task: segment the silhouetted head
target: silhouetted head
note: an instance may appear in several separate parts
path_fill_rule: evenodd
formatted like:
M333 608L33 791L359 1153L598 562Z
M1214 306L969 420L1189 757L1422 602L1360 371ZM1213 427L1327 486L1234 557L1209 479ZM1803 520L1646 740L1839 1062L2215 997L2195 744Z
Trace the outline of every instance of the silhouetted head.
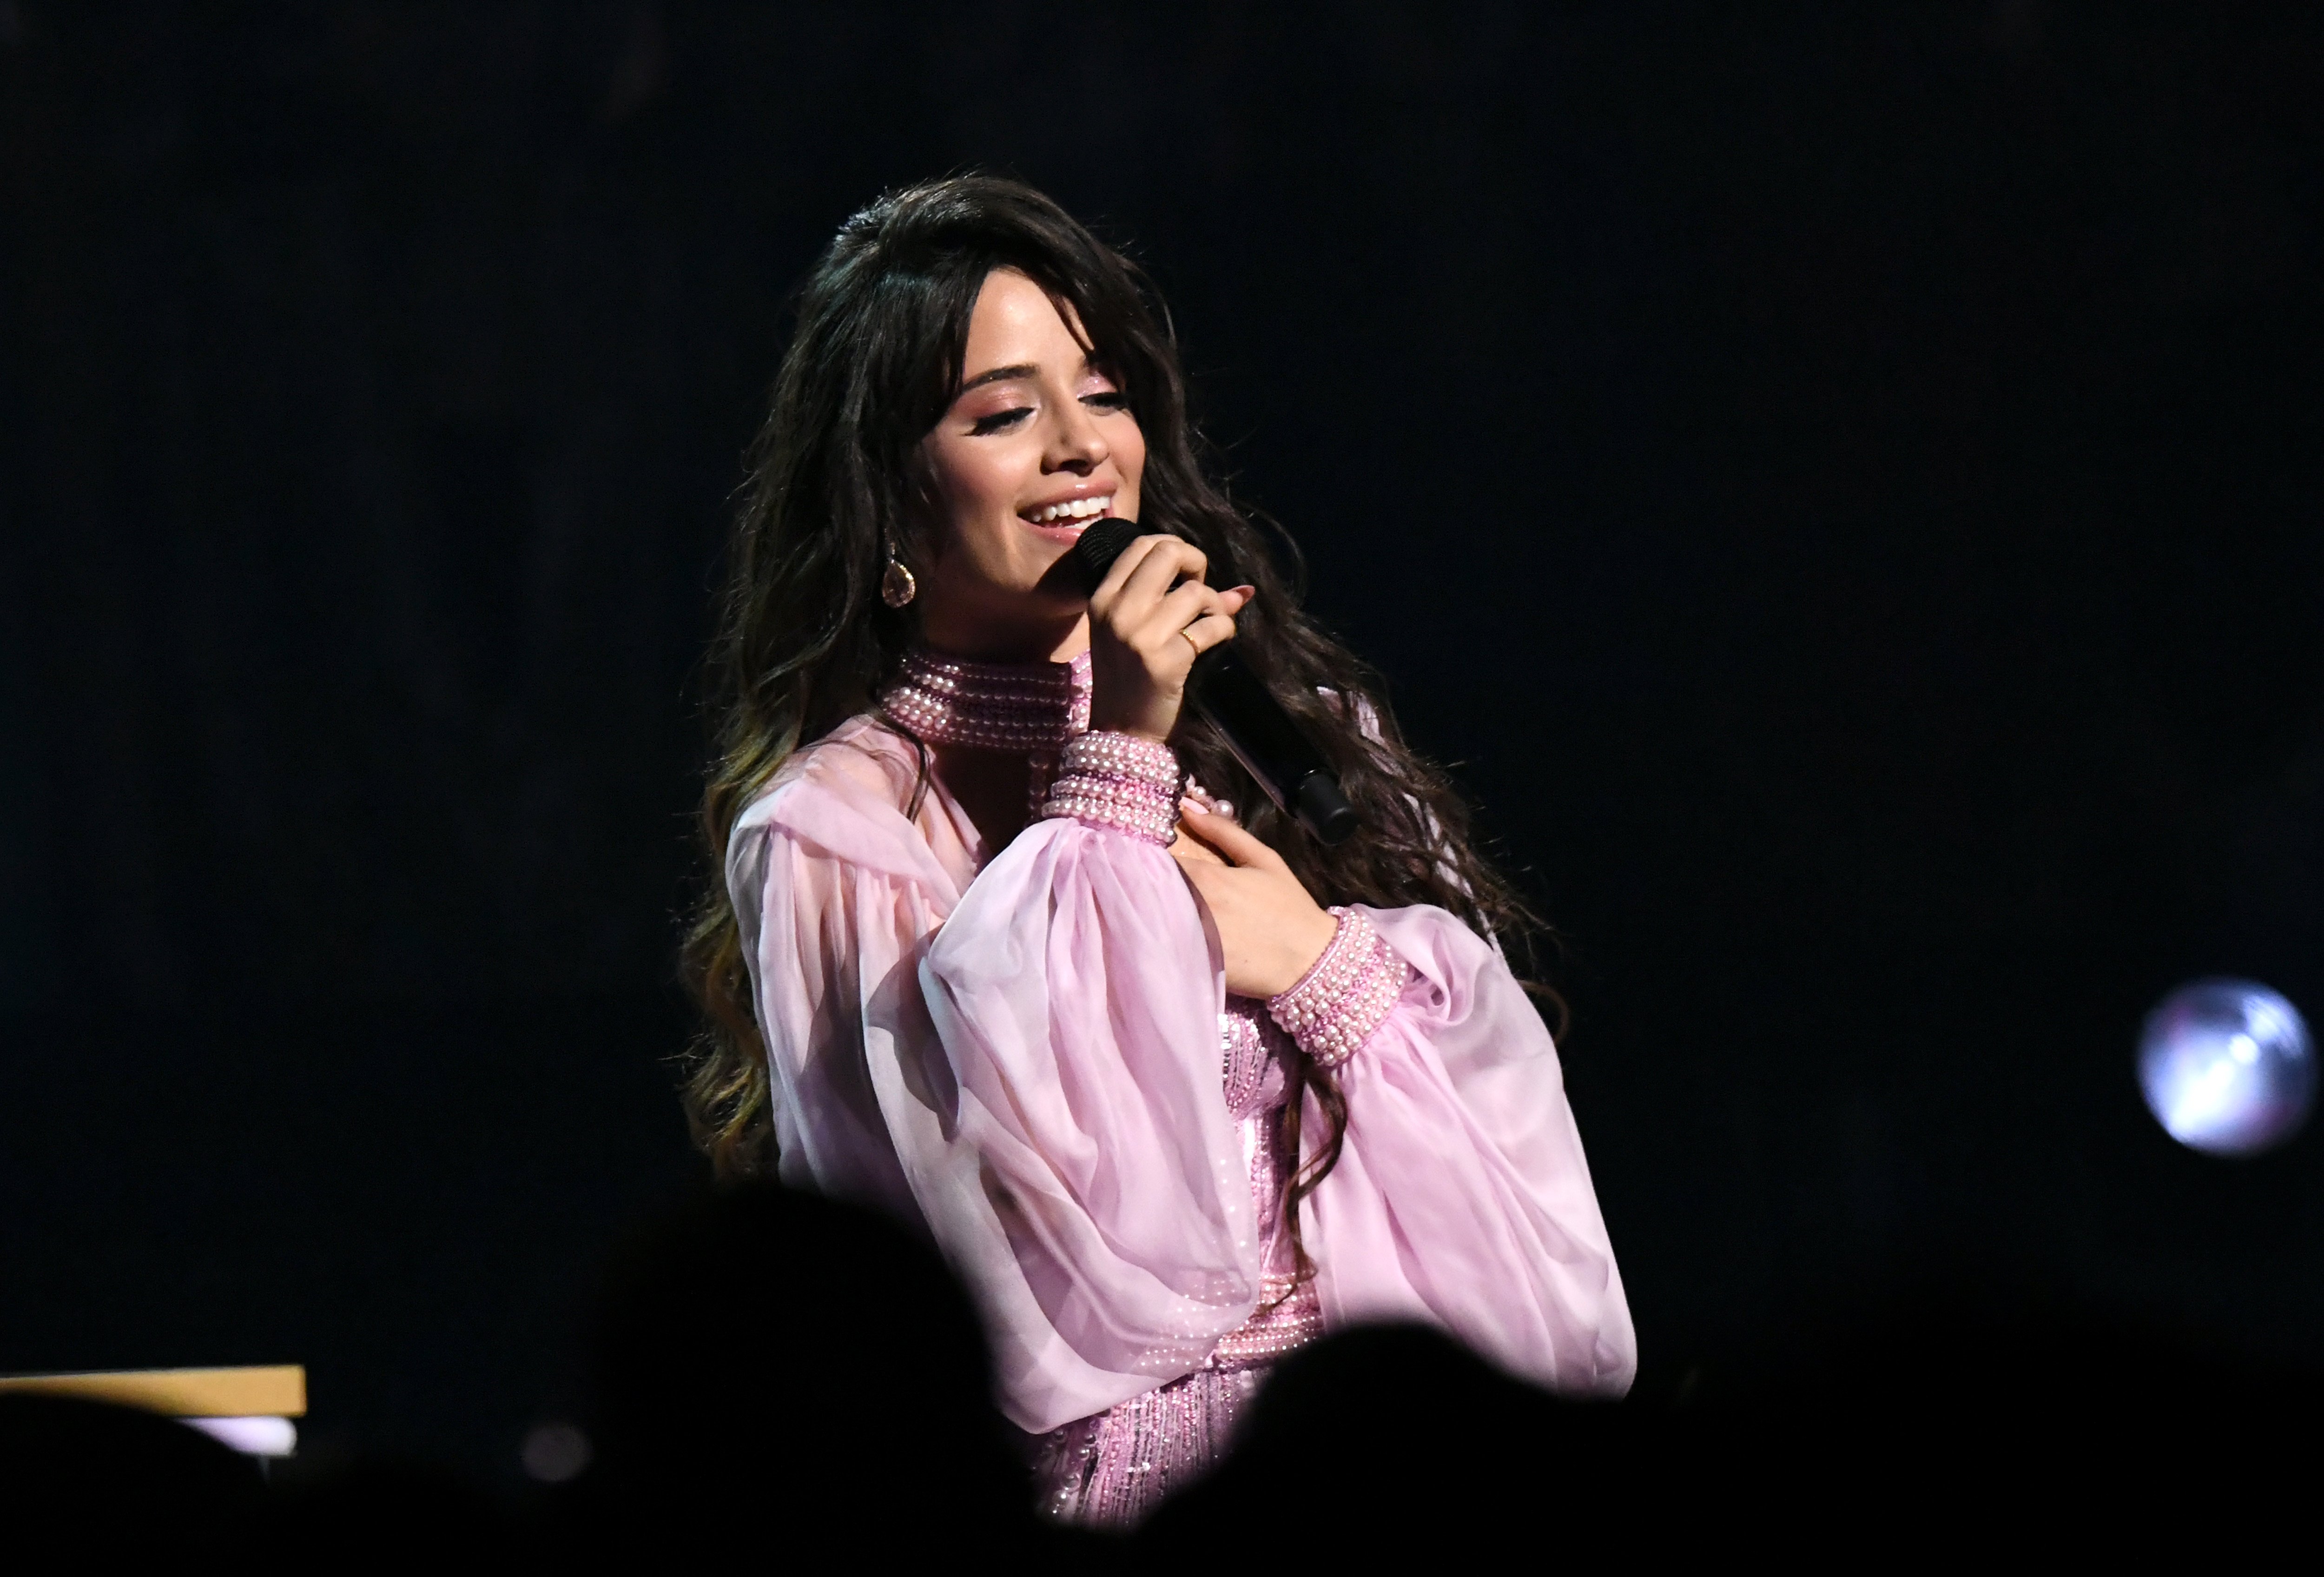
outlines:
M1508 1376L1437 1330L1388 1324L1337 1333L1286 1359L1252 1401L1227 1461L1210 1478L1163 1507L1140 1536L1157 1556L1195 1558L1203 1552L1289 1538L1305 1561L1372 1563L1424 1550L1442 1557L1470 1550L1517 1553L1529 1564L1587 1557L1607 1530L1633 1462L1629 1416L1612 1403L1565 1401Z
M595 1477L641 1533L660 1547L730 1547L770 1555L778 1541L819 1530L857 1537L864 1554L916 1548L939 1528L952 1543L1025 1524L1030 1495L1007 1426L995 1409L981 1329L966 1296L932 1249L886 1219L865 1210L761 1183L726 1187L673 1213L624 1246L613 1266L597 1331Z
M18 1552L45 1551L52 1570L97 1569L109 1559L161 1557L181 1565L228 1556L248 1534L263 1484L254 1462L176 1420L134 1409L69 1397L16 1394L0 1397L0 1525L8 1547Z

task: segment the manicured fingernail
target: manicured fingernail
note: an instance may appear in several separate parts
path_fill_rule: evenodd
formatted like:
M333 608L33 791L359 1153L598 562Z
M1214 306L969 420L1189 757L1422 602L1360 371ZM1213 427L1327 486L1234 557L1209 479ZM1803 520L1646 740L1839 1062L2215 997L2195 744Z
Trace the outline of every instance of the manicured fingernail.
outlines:
M1184 798L1181 802L1182 809L1198 816L1208 814L1206 808L1197 801L1190 798Z

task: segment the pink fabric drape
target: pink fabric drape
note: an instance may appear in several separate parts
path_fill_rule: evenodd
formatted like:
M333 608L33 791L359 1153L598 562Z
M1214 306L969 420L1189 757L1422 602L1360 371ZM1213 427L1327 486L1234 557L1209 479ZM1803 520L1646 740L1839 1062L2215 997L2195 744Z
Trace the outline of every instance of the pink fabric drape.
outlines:
M1044 1433L1192 1371L1258 1305L1263 1265L1246 1157L1221 1085L1223 983L1215 940L1174 859L1151 843L1062 818L1035 823L994 858L937 782L911 812L916 761L908 744L861 720L798 756L737 823L728 863L771 1068L782 1179L872 1204L924 1226L971 1287L989 1323L1004 1408L1021 1428ZM1619 1393L1635 1367L1628 1309L1548 1033L1496 952L1442 909L1367 911L1416 974L1383 1026L1340 1073L1350 1102L1346 1150L1304 1217L1327 1326L1412 1317L1439 1324L1518 1375L1572 1391Z

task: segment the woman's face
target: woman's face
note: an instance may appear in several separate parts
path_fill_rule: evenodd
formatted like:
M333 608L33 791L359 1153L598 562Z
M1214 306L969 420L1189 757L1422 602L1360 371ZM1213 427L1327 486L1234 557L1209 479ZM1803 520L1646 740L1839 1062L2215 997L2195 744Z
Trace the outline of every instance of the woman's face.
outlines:
M1059 566L1085 526L1104 516L1137 519L1145 450L1142 433L1113 381L1090 362L1090 354L1043 288L1018 272L1003 269L987 276L971 318L960 393L924 442L945 516L935 562L919 571L922 633L930 645L964 656L1011 659L1070 658L1086 645L1086 597L1071 566Z

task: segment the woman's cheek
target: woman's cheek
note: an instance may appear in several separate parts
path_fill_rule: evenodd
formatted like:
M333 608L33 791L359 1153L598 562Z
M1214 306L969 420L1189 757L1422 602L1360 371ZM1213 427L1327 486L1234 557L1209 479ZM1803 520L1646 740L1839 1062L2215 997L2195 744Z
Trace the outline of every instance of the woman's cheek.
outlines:
M1116 466L1128 486L1133 506L1142 500L1143 468L1146 456L1146 447L1142 433L1134 418L1125 413L1120 420L1125 431L1111 444ZM1126 512L1135 517L1135 509Z
M1001 506L1002 493L998 479L992 474L989 457L971 452L954 452L945 456L941 490L950 518L948 536L969 547L972 552L981 558L980 540L993 535L992 517Z
M1039 454L1038 447L1021 443L992 444L981 455L978 482L983 512L997 522L1003 517L1014 517L1016 502L1030 484L1038 484Z

